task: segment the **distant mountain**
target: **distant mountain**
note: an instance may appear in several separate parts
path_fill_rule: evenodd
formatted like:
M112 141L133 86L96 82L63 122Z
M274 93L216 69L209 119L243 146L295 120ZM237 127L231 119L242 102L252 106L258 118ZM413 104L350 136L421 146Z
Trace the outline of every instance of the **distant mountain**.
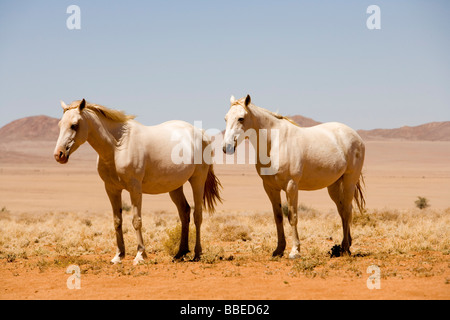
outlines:
M0 141L6 142L13 141L56 141L59 134L59 129L58 125L59 119L54 118L43 115L38 116L34 116L18 119L0 128Z
M27 141L50 141L55 142L59 134L59 129L58 125L59 119L42 115L23 118L14 121L0 128L0 142ZM358 130L358 132L364 140L411 140L442 141L450 141L450 120L443 122L433 122L413 127L405 126L400 128L390 129ZM303 127L308 127L320 124L320 122L314 120L300 115L289 116L293 120Z
M37 163L41 164L45 163L54 165L56 164L53 153L59 134L58 119L42 115L29 117L16 120L0 128L0 166L4 164L10 164L27 163L25 164ZM97 156L96 152L86 144L79 148L74 156L72 156L72 161L88 161L94 163Z
M293 120L297 123L302 127L309 127L314 126L319 124L321 123L310 118L299 115L295 115L293 116L289 116L289 118Z
M433 122L411 127L412 126L404 126L400 128L388 129L358 130L359 135L365 140L401 140L424 141L450 141L450 121L443 122ZM306 127L310 127L321 123L309 118L307 118L300 115L294 115L289 117L301 126Z
M364 140L408 140L445 141L450 141L450 121L443 122L433 122L411 127L409 126L404 126L400 128L390 129L359 130L358 132Z

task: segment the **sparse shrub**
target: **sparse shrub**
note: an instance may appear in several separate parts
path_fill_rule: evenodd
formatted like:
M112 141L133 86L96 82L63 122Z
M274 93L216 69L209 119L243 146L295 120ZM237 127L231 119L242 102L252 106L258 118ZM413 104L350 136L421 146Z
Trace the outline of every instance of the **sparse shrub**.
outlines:
M426 208L430 206L427 198L418 196L418 198L415 202L417 208L422 209Z
M377 214L372 212L373 213L369 213L365 212L364 213L354 214L352 220L352 224L355 226L361 226L376 227L377 223Z
M364 226L375 228L384 223L388 221L396 222L401 222L403 217L399 211L395 210L384 209L382 210L378 210L359 212L354 212L352 222L353 226L359 226L366 227Z
M15 261L16 257L16 254L12 253L8 253L6 257L8 263L9 261L10 263Z
M324 257L308 256L310 257L302 257L299 259L294 261L292 269L294 271L305 275L308 277L314 277L318 274L315 268L318 267L322 266L326 264L326 259L322 258Z
M227 223L226 223L220 228L219 233L219 238L220 240L230 242L238 240L247 241L251 240L251 237L249 236L249 232L248 228L243 226L239 224L229 222Z
M165 238L163 242L163 246L166 251L169 255L174 256L178 251L181 239L181 224L179 223L174 227L165 229L167 237ZM189 231L189 245L190 251L195 245L195 237L196 235L195 228L190 228Z
M213 264L217 262L225 259L224 253L224 249L222 247L214 245L210 245L204 251L201 257L201 261L202 261L208 264ZM229 257L228 260L232 260L232 255L231 257L230 255L231 259Z
M300 203L298 206L297 210L297 214L300 216L301 215L304 219L305 217L312 218L316 217L318 211L304 204ZM287 203L284 203L282 206L282 212L285 217L289 217L289 208Z
M386 210L376 211L376 213L379 218L379 220L386 221L397 221L401 220L401 215L398 211L385 209Z

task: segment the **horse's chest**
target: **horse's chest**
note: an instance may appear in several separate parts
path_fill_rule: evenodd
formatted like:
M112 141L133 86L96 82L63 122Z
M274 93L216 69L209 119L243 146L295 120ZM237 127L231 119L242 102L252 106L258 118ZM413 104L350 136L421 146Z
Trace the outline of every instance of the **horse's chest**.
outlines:
M115 165L112 163L107 163L99 161L97 166L97 170L100 177L108 187L113 187L117 189L125 189L126 187L124 184L123 178L122 180L117 172Z

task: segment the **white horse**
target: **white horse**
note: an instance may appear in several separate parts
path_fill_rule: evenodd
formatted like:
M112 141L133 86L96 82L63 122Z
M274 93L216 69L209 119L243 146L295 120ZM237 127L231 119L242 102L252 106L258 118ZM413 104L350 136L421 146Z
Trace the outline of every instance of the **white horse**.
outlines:
M68 106L61 101L64 113L59 125L60 131L54 153L55 160L62 164L67 163L71 154L82 144L87 141L98 154L97 166L99 175L103 181L112 206L117 244L117 252L112 262L118 264L125 255L125 249L122 228L122 204L121 195L123 189L129 191L133 213L132 223L135 229L138 243L137 254L134 260L135 265L143 260L146 256L141 230L142 223L141 214L142 193L151 194L169 193L178 210L182 226L180 247L175 259L180 258L189 252L188 241L190 214L190 207L183 192L183 185L187 180L191 184L195 206L193 215L196 229L195 260L199 259L201 254L200 231L202 220L202 207L212 212L217 201L222 201L219 195L220 183L214 174L211 162L203 158L197 165L193 160L193 152L189 161L177 164L172 161L173 150L180 142L173 139L174 135L181 137L188 147L201 146L202 151L210 144L210 140L203 131L183 121L170 121L154 126L144 126L136 121L133 116L126 115L122 112L99 105L87 103L84 99L80 101L74 101Z
M343 230L343 240L341 244L341 252L350 254L351 239L350 226L352 219L352 200L355 200L359 209L363 210L365 202L361 186L363 182L362 170L365 153L365 145L359 135L352 129L340 123L326 123L309 128L301 128L290 119L251 104L251 99L248 94L245 98L237 100L232 96L230 109L225 118L226 128L223 144L223 151L228 154L233 154L238 144L246 137L257 136L250 140L256 150L267 147L267 157L270 157L270 163L263 161L261 153L257 151L256 168L258 173L262 179L264 188L272 204L277 229L278 245L272 256L282 256L286 246L283 225L283 218L280 195L281 190L285 191L288 204L289 213L288 217L292 230L293 246L289 255L290 259L299 257L300 243L297 230L297 220L298 190L315 190L327 187L330 197L335 203L342 220Z

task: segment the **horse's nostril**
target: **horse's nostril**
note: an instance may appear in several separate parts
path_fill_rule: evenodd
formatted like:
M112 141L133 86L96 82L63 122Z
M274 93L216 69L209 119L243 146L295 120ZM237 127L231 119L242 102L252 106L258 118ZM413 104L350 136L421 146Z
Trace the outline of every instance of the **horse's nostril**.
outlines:
M235 150L235 147L231 144L227 144L227 145L223 147L223 152L227 154L233 154Z
M62 150L61 152L60 150L59 157L60 158L62 158L63 154Z

